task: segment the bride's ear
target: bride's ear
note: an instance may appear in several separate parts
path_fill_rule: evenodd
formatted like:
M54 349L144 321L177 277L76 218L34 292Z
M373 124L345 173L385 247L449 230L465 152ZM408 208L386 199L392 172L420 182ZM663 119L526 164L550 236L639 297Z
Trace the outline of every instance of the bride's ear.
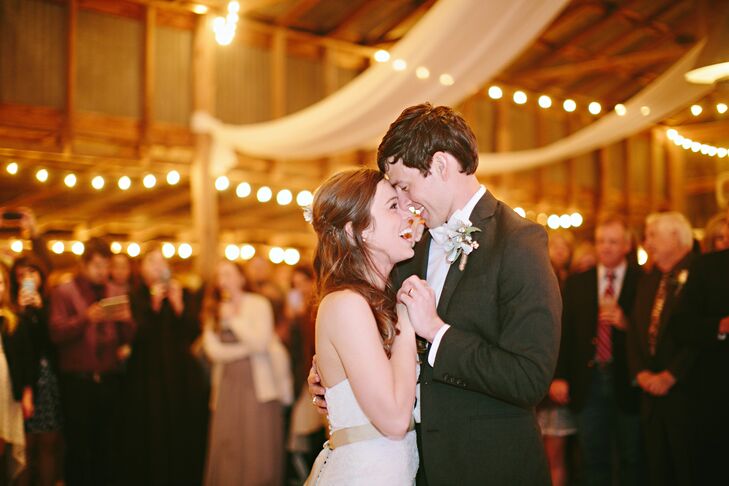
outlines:
M351 244L355 244L354 232L353 227L351 222L347 222L344 227L344 230ZM362 240L365 242L367 241L367 238L371 230L367 229L368 230L363 231L361 235Z

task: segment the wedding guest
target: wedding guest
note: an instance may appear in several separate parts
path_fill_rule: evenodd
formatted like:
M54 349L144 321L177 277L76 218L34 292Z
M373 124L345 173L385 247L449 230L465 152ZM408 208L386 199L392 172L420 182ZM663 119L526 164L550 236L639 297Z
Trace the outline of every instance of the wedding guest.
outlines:
M542 432L545 449L549 463L553 486L562 486L567 484L568 477L566 462L566 447L568 437L575 434L577 430L575 420L571 412L565 404L557 403L547 397L538 408L537 415ZM558 280L562 291L568 275L573 253L574 239L573 235L566 231L562 230L550 232L548 246L550 261Z
M292 392L288 358L285 350L274 333L272 307L265 297L243 291L245 279L239 266L228 261L218 263L215 285L210 286L203 308L204 337L203 343L206 354L214 364L211 406L213 411L210 428L208 456L204 483L208 486L237 484L244 485L282 485L284 472L283 417L282 404L290 404Z
M628 371L626 348L626 318L634 304L639 270L628 264L627 257L630 250L630 235L625 221L619 217L610 215L602 218L597 224L595 235L598 266L568 278L564 292L562 345L555 378L550 388L550 396L557 404L568 404L577 417L578 435L586 485L613 485L613 471L619 471L619 483L625 485L639 485L640 439L637 389L632 386Z
M141 264L141 282L130 294L131 307L137 330L127 364L121 427L119 472L122 484L129 485L179 486L200 484L202 480L207 424L207 389L205 376L199 364L190 351L190 346L199 334L199 321L188 304L188 295L179 282L173 278L167 261L163 256L159 247L155 246L144 254Z
M25 255L16 259L11 270L11 297L16 305L19 317L26 327L32 343L31 354L33 369L34 414L25 423L26 433L28 468L19 481L19 486L30 484L45 486L54 486L60 474L59 464L61 440L61 406L58 373L57 353L50 339L48 317L45 270L43 264L34 257Z
M32 390L33 363L31 357L31 343L24 324L13 311L14 307L10 295L10 285L9 274L4 265L0 264L0 484L11 484L23 470L26 464L25 443L23 420L29 418L33 413L33 394ZM6 449L10 456L6 459Z
M111 253L107 244L99 239L90 239L85 245L78 272L73 279L58 286L51 294L49 327L51 339L58 349L66 456L66 484L70 486L83 485L100 486L112 483L112 453L113 427L121 392L121 365L116 349L131 341L135 328L128 304L109 305L109 298L118 296L108 284L109 262Z
M693 242L691 226L684 216L676 212L653 213L646 219L645 248L654 264L650 272L641 276L636 295L636 303L630 316L628 330L630 370L641 389L641 412L650 481L652 485L696 485L696 472L691 456L693 418L690 412L691 391L687 382L696 356L695 349L677 340L673 333L666 331L666 323L670 320L689 274Z
M584 241L576 245L570 267L570 274L581 273L595 267L597 263L597 259L595 247L590 241Z
M693 437L695 447L694 456L697 475L696 484L722 484L727 482L726 459L729 455L729 421L725 418L729 406L729 318L729 249L701 256L692 266L678 306L669 324L669 331L673 332L679 343L694 346L699 350L690 378L691 384L691 414L695 419L696 426Z
M110 260L110 283L114 286L118 288L120 293L128 294L132 287L132 281L133 277L132 270L132 263L130 258L128 255L120 253L112 256Z
M704 230L704 235L701 243L702 253L708 253L724 250L729 248L729 220L726 212L715 215L709 221Z

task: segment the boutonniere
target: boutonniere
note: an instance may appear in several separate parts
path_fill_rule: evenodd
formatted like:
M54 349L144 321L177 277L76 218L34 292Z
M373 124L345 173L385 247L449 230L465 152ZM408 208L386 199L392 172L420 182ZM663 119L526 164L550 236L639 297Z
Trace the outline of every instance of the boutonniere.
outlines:
M443 244L446 251L446 259L449 264L454 263L460 256L459 266L459 270L463 271L467 262L468 256L479 247L479 243L473 240L472 234L481 231L481 229L473 226L469 220L463 220L458 219L445 225L444 229L447 233L447 239Z
M675 294L678 294L688 279L689 273L688 269L683 269L676 275L674 280L676 287Z

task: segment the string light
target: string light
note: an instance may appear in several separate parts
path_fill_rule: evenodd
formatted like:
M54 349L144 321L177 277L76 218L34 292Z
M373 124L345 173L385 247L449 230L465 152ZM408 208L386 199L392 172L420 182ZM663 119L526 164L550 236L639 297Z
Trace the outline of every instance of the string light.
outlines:
M118 188L124 191L128 190L131 186L131 179L127 176L121 176L118 181Z
M188 243L181 243L178 247L177 252L178 256L183 259L188 259L192 254L192 246Z
M490 86L488 90L488 96L492 99L497 100L502 98L503 96L503 90L498 86Z
M695 104L690 107L691 114L695 117L697 117L702 113L703 109L702 106L698 105L699 104Z
M194 13L200 15L205 15L208 11L208 7L204 5L197 4L192 7L193 14Z
M237 245L233 244L230 244L226 246L225 251L225 256L228 260L233 261L239 258L240 254L240 249Z
M646 250L641 246L637 248L637 260L639 265L642 266L646 264L648 260L648 255Z
M427 79L428 79L430 75L430 72L427 67L421 66L416 69L415 73L417 78L422 80Z
M10 247L11 250L16 253L20 253L24 250L24 245L22 240L15 240L11 242Z
M79 256L83 254L84 252L85 247L83 243L79 241L76 241L72 243L71 248L72 253Z
M513 210L523 218L527 217L526 216L526 213L524 209L520 207L513 208L515 209Z
M104 187L105 183L104 177L100 176L96 176L92 179L91 184L91 186L96 190L100 190Z
M172 170L167 173L166 179L168 184L171 185L175 185L179 183L181 178L180 174L177 170Z
M267 186L263 186L257 190L257 197L258 201L264 203L270 201L272 197L272 189Z
M716 106L716 110L719 114L723 114L727 112L728 108L727 104L723 103L718 103Z
M538 103L541 108L546 109L550 108L552 105L552 99L547 95L541 95L538 100Z
M568 99L563 102L563 109L567 112L574 112L576 109L576 103L573 99Z
M170 259L171 258L175 255L176 251L175 245L169 242L164 242L161 248L161 251L164 258Z
M279 247L272 247L269 251L269 258L271 262L275 264L279 264L284 261L285 253L284 249Z
M616 104L614 108L615 112L618 116L625 116L627 113L627 108L622 104Z
M694 153L700 153L712 157L725 158L729 153L729 148L723 147L717 147L713 145L699 142L683 136L674 128L666 129L666 138L685 150L690 150Z
M18 172L19 167L17 163L15 162L11 162L7 164L6 169L7 172L12 175L16 175Z
M228 14L224 17L216 17L213 22L213 29L217 43L222 46L226 46L231 44L235 36L237 25L239 18L240 5L238 1L230 1L227 8Z
M579 212L575 212L570 215L571 223L572 227L580 227L583 223L583 217Z
M140 245L137 243L133 242L128 244L127 249L127 254L131 257L133 258L139 256L139 255L141 251Z
M288 265L292 266L297 264L300 260L300 254L298 250L291 248L284 250L284 256L283 261Z
M440 84L444 86L451 86L455 83L453 76L447 73L444 73L440 75L439 80Z
M238 198L244 198L249 196L250 195L252 190L250 184L246 182L242 182L237 185L236 190L236 194Z
M35 176L38 181L42 183L44 183L48 180L49 176L48 170L44 169L40 169L36 172Z
M650 115L651 111L650 107L648 106L641 106L640 109L640 111L643 116L647 116Z
M62 254L64 251L64 245L62 241L56 241L51 244L51 251L52 251L57 254Z
M513 101L517 104L522 105L526 103L527 101L527 95L522 91L515 91L513 95Z
M395 71L404 71L407 67L407 63L405 60L401 59L396 59L395 61L394 59L392 66Z
M68 173L64 178L64 183L67 187L72 188L76 186L77 182L77 178L75 174L71 173Z
M217 177L215 181L215 189L221 192L224 191L228 189L230 185L230 181L227 176L222 175L222 176Z
M560 226L560 218L557 214L553 214L548 217L547 222L547 226L552 229L558 229Z
M256 251L254 247L249 244L245 244L240 247L240 255L241 259L246 260L250 260L255 255Z
M284 190L279 191L276 198L278 204L283 206L287 205L291 203L293 199L293 196L290 190L286 189L282 189Z
M116 241L115 241L111 243L110 248L113 254L120 254L122 250L122 246L120 242Z
M155 187L157 181L155 176L152 174L148 174L144 176L143 180L143 184L145 188L150 189L154 187Z
M390 54L387 50L380 49L375 52L373 56L375 61L379 63L384 63L389 61L390 59Z
M600 103L595 101L592 101L588 106L588 111L593 115L597 115L601 112L602 108Z
M296 199L297 205L304 207L305 206L309 206L313 201L313 194L307 190L303 190L298 193Z

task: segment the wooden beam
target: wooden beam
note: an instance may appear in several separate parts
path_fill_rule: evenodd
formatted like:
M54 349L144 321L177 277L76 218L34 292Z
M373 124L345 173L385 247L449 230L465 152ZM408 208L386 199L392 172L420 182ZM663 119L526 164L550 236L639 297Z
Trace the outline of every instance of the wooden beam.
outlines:
M147 159L151 136L151 128L154 118L154 84L155 80L154 71L155 59L154 55L155 49L155 36L156 10L154 6L147 6L144 19L143 38L142 73L142 89L140 129L140 136L138 148L140 158Z
M205 282L213 275L217 258L219 229L218 220L217 196L213 184L210 155L212 141L209 134L195 134L195 150L190 179L193 223L197 242L199 246L199 252L195 262L196 271ZM202 110L214 116L215 110L215 66L213 37L209 29L210 15L199 17L193 38L193 58L192 62L193 78L193 111Z
M271 93L272 97L271 102L271 110L273 118L279 118L285 116L287 112L286 85L286 65L287 39L285 31L279 30L274 33L271 51L271 55L272 59L271 64Z
M77 61L76 50L78 15L78 0L69 0L68 7L67 38L67 45L66 52L67 56L66 69L66 85L63 127L61 132L60 143L62 149L64 153L70 153L74 129L73 122L75 107L76 75L76 67Z
M668 47L663 49L640 51L618 56L608 57L598 55L592 59L585 61L524 71L514 74L514 77L526 79L533 81L541 81L565 78L573 78L596 72L607 72L619 69L623 70L632 68L636 66L644 67L659 62L673 61L686 52L686 47Z
M373 9L373 8L379 4L380 0L364 0L357 7L353 9L342 19L340 21L334 29L325 34L329 37L342 37L348 30L351 27L364 16L370 13Z
M296 4L285 12L280 18L276 20L276 25L283 27L288 27L294 23L304 14L320 3L321 0L299 0Z
M432 7L436 0L420 0L421 2L419 6L413 10L395 25L387 31L386 35L380 37L380 42L396 42L402 39L414 24L419 21L422 16Z
M370 45L382 43L388 40L388 34L394 29L409 19L414 15L422 15L420 8L428 9L430 5L425 4L424 8L422 4L420 7L412 10L403 9L402 15L397 16L393 14L378 26L379 35L376 37L365 37L364 42Z

